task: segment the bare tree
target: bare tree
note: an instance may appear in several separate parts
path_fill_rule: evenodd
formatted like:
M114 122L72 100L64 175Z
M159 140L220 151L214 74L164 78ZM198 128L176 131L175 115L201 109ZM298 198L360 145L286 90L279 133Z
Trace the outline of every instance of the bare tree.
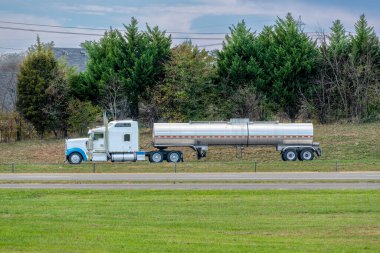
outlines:
M115 79L106 84L103 91L103 95L102 102L103 106L107 111L111 113L113 120L119 119L123 119L129 117L131 113L130 110L130 103L128 99L125 94L126 94L124 86L119 80Z
M23 54L5 54L0 56L0 110L4 112L12 112L15 108L16 97L16 93L17 75L19 70L19 66L24 56Z

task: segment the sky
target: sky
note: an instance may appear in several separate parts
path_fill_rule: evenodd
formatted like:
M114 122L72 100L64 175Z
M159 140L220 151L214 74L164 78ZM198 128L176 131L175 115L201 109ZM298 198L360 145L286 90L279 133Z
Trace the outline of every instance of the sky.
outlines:
M252 31L260 32L265 25L273 25L276 19L285 17L289 11L295 19L301 19L304 26L304 31L309 33L312 38L314 32L328 32L333 20L340 19L348 32L355 33L354 24L362 13L366 15L369 25L374 27L378 36L380 32L380 1L376 0L345 1L341 0L203 0L162 0L158 1L150 0L106 0L69 0L65 1L55 0L0 0L0 53L15 52L20 52L36 42L37 33L43 42L54 41L56 47L80 47L81 43L87 40L99 40L105 29L112 28L123 29L123 24L128 24L132 16L137 19L142 30L146 30L146 22L151 26L156 26L172 34L173 46L189 39L200 47L210 50L221 48L221 44L230 27L243 19ZM47 33L42 31L54 31L58 33ZM29 25L25 24L37 24L43 26Z

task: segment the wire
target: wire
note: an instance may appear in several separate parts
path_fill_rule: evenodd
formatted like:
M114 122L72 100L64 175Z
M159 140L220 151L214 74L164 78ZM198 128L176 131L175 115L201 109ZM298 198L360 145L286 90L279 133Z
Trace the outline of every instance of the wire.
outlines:
M104 36L100 34L88 33L83 33L71 32L53 31L49 30L31 29L22 28L10 27L6 27L0 26L0 29L15 30L21 31L36 32L50 33L67 34L83 35L92 36Z
M36 32L48 33L65 34L76 35L95 36L102 37L103 35L104 34L86 33L73 32L55 31L50 30L32 29L20 28L12 27L8 27L0 26L0 29L15 30L19 31ZM224 38L206 37L173 37L170 39L179 40L224 40Z
M35 26L46 27L58 28L71 29L89 30L98 31L105 31L109 29L104 28L81 27L69 26L50 25L42 24L27 23L19 22L4 21L0 20L0 23L12 24L19 25ZM176 34L183 34L202 35L224 35L227 33L215 32L191 32L171 31L167 31L167 33ZM118 30L121 31L126 31L124 30Z
M21 25L35 26L46 27L62 28L69 29L76 29L87 30L91 30L98 31L96 30L103 31L108 29L101 28L97 28L83 27L65 26L53 25L40 24L26 23L20 22L2 21L0 19L0 23L12 24Z
M198 45L198 47L208 47L215 46L224 45L221 43L217 43L213 44L201 45Z
M0 47L0 49L14 50L16 50L23 51L27 49L24 49L14 48L6 47Z

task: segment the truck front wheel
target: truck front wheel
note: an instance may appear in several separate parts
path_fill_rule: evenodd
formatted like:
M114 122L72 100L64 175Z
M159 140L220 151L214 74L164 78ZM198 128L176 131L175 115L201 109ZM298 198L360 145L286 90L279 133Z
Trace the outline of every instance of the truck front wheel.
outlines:
M79 164L81 163L83 159L81 154L77 152L75 152L71 153L68 157L68 160L70 164Z

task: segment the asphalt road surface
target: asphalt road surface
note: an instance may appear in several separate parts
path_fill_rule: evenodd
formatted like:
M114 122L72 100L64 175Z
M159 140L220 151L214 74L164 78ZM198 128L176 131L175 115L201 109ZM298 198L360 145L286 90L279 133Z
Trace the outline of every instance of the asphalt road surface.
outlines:
M380 189L380 183L273 183L217 183L147 183L143 184L0 184L0 189L4 188L11 189L101 189L105 190L118 189L129 189L168 190L262 190L266 189L281 190L307 190L330 189Z
M240 181L249 180L256 181L271 180L275 181L308 180L330 180L334 181L345 180L360 180L365 181L376 180L380 180L380 172L260 172L256 173L30 173L26 174L22 173L8 174L0 174L0 181L9 180L15 181L19 180L24 181L55 181L53 180L74 181Z
M229 190L240 189L244 190L265 189L309 189L313 190L318 189L380 189L380 172L280 172L260 172L258 173L93 173L95 174L87 173L59 173L61 174L49 173L13 174L0 174L0 188L35 189L160 189L162 190L167 189L190 190L194 189L215 190ZM59 181L73 181L73 183L59 183ZM20 181L20 183L7 183L7 181ZM127 181L126 183L112 182L113 181ZM92 181L89 183L79 183L77 182ZM311 182L323 180L328 182ZM264 181L276 181L276 183L266 182ZM309 182L301 182L306 179ZM26 180L29 183L21 183ZM250 182L240 182L238 181L252 181ZM109 181L103 184L102 181ZM42 183L45 181L50 181L47 183ZM219 181L227 181L222 183Z

